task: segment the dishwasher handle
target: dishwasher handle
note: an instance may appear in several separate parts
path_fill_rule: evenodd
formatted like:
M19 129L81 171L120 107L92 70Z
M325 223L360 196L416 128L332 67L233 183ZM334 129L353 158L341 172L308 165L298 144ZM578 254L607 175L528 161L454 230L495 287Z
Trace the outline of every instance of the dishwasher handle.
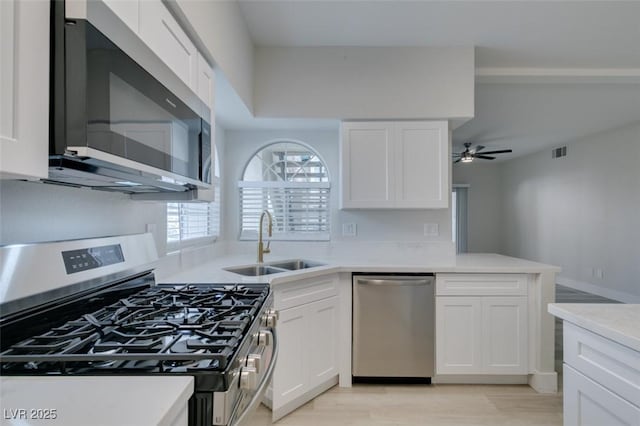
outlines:
M388 286L425 286L429 285L433 283L433 278L381 278L377 279L371 278L357 278L355 282L359 285L365 285Z

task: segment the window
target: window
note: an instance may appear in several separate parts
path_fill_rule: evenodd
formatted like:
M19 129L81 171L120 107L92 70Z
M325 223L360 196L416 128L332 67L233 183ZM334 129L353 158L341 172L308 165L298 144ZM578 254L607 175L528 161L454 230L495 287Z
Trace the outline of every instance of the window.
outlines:
M467 252L467 203L468 185L454 185L452 195L452 232L453 240L456 244L456 249L457 253L463 253Z
M312 149L298 142L280 141L265 146L252 157L245 168L242 179L239 183L239 191L241 222L240 240L257 240L260 214L265 210L269 210L273 217L273 240L330 240L330 210L329 206L330 192L329 174L325 164Z
M213 181L214 201L210 203L197 202L189 203L167 203L167 243L172 244L178 244L185 241L194 240L201 238L217 238L220 234L220 199L221 193L220 189L221 185L219 164L217 150L214 157L214 174Z

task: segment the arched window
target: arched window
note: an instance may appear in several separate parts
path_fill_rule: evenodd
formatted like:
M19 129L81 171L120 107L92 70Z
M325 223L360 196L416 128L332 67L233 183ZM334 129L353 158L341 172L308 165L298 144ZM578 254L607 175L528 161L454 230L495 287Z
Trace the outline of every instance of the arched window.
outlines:
M290 141L277 141L269 144L260 149L249 161L244 170L242 179L239 183L241 224L240 240L257 240L260 216L263 210L269 210L273 217L273 240L330 240L330 210L329 206L330 192L329 174L326 165L315 151L302 143Z

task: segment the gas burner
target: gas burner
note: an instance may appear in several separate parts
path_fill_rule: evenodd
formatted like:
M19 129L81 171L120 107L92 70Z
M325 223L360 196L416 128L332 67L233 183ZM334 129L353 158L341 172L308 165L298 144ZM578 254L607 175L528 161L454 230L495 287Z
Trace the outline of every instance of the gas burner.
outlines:
M236 354L246 333L255 321L269 292L268 285L230 285L208 286L183 285L172 287L155 286L139 290L121 299L114 300L92 312L80 313L78 317L48 331L15 344L0 354L3 362L35 362L37 366L66 373L72 371L84 374L94 369L127 372L145 371L152 372L224 371Z

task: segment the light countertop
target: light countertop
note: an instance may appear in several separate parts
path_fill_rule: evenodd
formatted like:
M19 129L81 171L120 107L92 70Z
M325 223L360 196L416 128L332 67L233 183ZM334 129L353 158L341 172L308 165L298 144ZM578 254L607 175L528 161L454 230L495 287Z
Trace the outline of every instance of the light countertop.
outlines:
M640 304L584 304L580 303L572 304L555 304L549 304L548 310L551 314L621 344L640 352Z
M464 254L456 256L453 262L434 262L403 256L396 256L392 253L384 258L356 256L350 258L343 256L339 257L305 256L301 254L294 256L266 256L265 264L279 261L297 258L323 263L324 266L257 277L247 277L226 271L222 268L255 264L255 255L230 255L219 257L213 260L175 274L158 278L159 283L216 283L269 282L274 285L304 278L309 278L326 274L342 272L396 273L540 273L545 271L560 272L559 267L496 254Z
M141 426L152 425L170 425L181 412L194 390L194 379L190 376L161 377L139 376L110 376L100 377L78 376L61 377L57 376L45 377L41 376L11 377L4 376L0 378L2 425L63 425L67 426L108 425L118 426L131 425ZM48 414L49 419L38 418Z

